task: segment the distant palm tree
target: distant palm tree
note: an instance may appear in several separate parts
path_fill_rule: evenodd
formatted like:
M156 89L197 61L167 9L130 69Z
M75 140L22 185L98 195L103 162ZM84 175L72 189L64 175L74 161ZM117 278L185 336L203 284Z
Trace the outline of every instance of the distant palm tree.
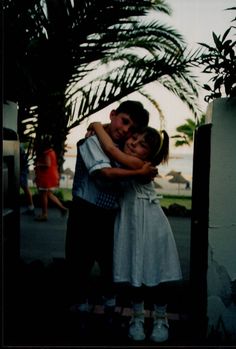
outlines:
M191 118L186 119L186 123L181 125L176 128L177 134L171 137L172 138L176 138L175 146L177 147L185 145L191 145L193 141L194 133L196 128L205 123L205 114L202 114L200 118L195 121L196 120L190 119Z
M118 0L91 0L33 0L29 1L3 0L4 26L4 98L10 100L17 101L19 105L19 133L22 140L30 141L35 138L41 139L45 136L51 138L57 154L63 156L67 134L85 118L151 82L156 81L180 97L196 115L198 88L197 82L190 72L190 67L194 64L197 53L191 54L186 53L184 39L176 30L161 23L157 18L146 16L151 9L155 15L161 12L170 15L171 11L165 0L132 0L128 1Z

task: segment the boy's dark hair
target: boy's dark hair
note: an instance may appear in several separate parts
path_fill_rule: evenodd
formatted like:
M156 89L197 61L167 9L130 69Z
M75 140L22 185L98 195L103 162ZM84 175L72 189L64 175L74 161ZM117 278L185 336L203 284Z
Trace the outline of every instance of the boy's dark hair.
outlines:
M137 129L142 129L148 125L149 119L149 113L143 106L141 102L137 101L128 100L121 103L116 110L116 113L124 113L128 114L137 127Z

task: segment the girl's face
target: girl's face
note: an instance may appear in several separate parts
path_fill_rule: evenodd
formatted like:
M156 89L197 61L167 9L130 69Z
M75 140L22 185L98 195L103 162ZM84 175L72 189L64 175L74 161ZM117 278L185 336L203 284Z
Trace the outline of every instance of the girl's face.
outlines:
M145 133L141 134L135 133L126 141L123 151L127 154L137 157L143 160L146 160L150 154L151 150L150 146L149 146L145 140Z

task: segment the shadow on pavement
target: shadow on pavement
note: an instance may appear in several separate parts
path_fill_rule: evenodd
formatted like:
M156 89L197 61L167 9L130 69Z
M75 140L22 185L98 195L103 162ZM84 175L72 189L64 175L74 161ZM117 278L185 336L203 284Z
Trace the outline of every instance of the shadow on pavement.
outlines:
M3 325L3 342L5 346L31 347L40 346L78 346L146 346L157 346L148 340L152 322L151 312L148 303L146 307L146 323L147 339L139 344L131 342L127 336L127 328L131 315L130 306L127 302L126 288L120 289L113 326L107 328L104 315L100 308L101 298L98 293L99 287L99 280L96 273L90 276L94 287L94 300L95 308L88 317L86 328L82 327L78 314L69 313L69 299L66 278L66 272L64 256L64 243L66 227L66 219L62 219L56 209L50 209L48 222L35 222L33 218L21 214L21 260L13 271L9 271L5 274L11 277L5 281L4 290ZM192 344L191 325L189 319L190 302L189 297L189 280L185 277L182 283L172 284L171 297L168 309L170 328L170 339L161 346L180 346ZM188 242L185 237L189 229L189 219L177 218L173 221L179 243L179 248L184 252L181 257L186 270L185 274L188 275Z
M4 344L8 346L82 346L137 346L137 344L130 341L127 337L127 328L130 318L129 304L125 303L125 294L120 293L120 298L117 299L117 309L112 327L107 328L104 319L104 312L94 311L88 316L86 328L81 328L79 315L74 313L69 312L67 301L68 297L67 293L66 282L65 263L62 259L58 259L46 267L41 261L35 261L29 264L21 261L18 267L17 276L9 289L4 311ZM191 345L191 333L187 313L187 286L179 285L173 291L173 298L169 307L170 339L164 345ZM152 320L150 315L150 311L147 310L146 329L148 336ZM148 341L148 337L144 342L140 342L140 345L151 346L156 345ZM94 298L95 304L100 304L95 291ZM98 289L94 278L94 290Z

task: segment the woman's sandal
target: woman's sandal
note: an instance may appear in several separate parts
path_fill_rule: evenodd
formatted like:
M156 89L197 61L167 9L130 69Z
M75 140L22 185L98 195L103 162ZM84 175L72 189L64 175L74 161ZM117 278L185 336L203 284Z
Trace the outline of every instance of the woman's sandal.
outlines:
M66 208L62 209L60 209L61 213L61 216L64 217L67 215L68 211L68 209Z
M35 216L34 220L37 221L41 222L49 220L47 219L49 218L45 215L40 215L36 217Z

